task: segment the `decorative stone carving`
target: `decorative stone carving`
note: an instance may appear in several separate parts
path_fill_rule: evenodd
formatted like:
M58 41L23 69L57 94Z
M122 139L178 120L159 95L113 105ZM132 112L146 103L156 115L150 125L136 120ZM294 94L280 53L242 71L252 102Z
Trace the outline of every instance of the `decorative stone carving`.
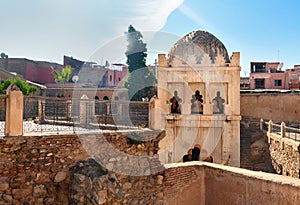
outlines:
M212 103L213 101L213 114L224 114L224 105L225 101L220 95L220 91L217 91L216 96L213 100Z
M203 64L203 57L207 54L210 58L211 64L215 64L218 56L224 59L224 63L230 63L228 53L225 47L222 42L213 35L208 32L197 30L199 31L194 31L188 34L179 40L171 49L169 53L169 58L168 62L169 66L172 66L174 59L180 60L184 64L192 65L197 64Z

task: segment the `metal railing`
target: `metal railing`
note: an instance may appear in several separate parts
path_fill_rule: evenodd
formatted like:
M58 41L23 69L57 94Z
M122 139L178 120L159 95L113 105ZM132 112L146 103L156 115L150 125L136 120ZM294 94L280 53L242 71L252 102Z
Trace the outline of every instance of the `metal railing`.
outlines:
M285 137L291 139L296 140L294 141L299 141L300 143L300 129L289 127L285 127Z
M92 100L70 99L46 97L33 97L23 96L23 135L50 134L56 134L75 133L75 131L89 130L88 128L106 129L107 127L112 125L116 127L119 125L127 127L127 129L133 126L148 127L149 106L148 102L116 101ZM6 95L0 96L0 136L5 136L6 104Z
M300 129L298 128L286 126L284 122L283 122L280 124L273 123L271 120L268 122L261 120L261 128L262 130L271 134L275 134L283 138L287 138L295 141L300 142Z
M23 133L26 135L37 133L43 134L44 133L48 133L59 134L63 132L74 133L74 123L72 119L71 101L59 98L30 97L24 97L23 118Z
M95 101L95 114L97 118L97 122L100 124L111 124L125 126L137 126L146 127L148 126L149 108L149 103L147 102L124 101L116 101L112 102L108 101L102 101L98 100L100 101Z

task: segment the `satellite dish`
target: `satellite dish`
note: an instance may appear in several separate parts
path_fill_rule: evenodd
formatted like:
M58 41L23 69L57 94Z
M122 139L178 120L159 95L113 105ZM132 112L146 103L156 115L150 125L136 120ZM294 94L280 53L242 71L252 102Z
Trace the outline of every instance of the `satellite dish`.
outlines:
M75 75L72 77L72 81L75 83L77 83L79 80L79 76Z
M281 71L281 70L283 66L283 62L281 62L278 66L277 70Z

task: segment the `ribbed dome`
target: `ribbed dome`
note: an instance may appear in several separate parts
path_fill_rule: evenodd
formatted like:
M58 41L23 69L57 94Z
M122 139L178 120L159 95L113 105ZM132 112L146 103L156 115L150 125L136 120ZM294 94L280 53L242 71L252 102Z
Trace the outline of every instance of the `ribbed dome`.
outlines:
M215 64L217 59L224 60L224 65L230 62L227 51L223 43L213 35L205 31L198 30L190 33L186 35L175 43L171 49L169 53L169 60L168 62L171 67L175 58L182 62L183 64L187 64L191 65L196 64L202 64L203 57L207 54L210 58L211 64Z

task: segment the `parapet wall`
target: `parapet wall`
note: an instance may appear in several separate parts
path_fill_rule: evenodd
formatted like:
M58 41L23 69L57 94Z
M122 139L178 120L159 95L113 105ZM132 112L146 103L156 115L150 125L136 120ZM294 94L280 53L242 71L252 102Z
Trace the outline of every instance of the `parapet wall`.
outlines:
M240 102L241 108L241 116L246 117L255 118L262 119L260 118L266 119L270 119L274 122L279 122L283 121L288 122L300 122L299 113L300 113L300 109L299 105L300 101L300 94L293 94L289 93L283 94L282 93L278 94L262 93L250 94L241 94L240 96L241 104Z
M294 179L289 177L253 171L202 162L187 162L189 163L168 164L167 169L157 174L137 177L120 175L113 173L108 173L103 175L99 178L93 178L83 175L75 173L74 178L76 183L71 185L71 190L75 189L75 195L71 195L71 199L78 198L94 204L162 204L166 205L183 204L195 205L208 204L237 204L242 205L251 204L255 205L262 204L266 205L281 204L297 204L300 198L300 181ZM72 201L75 204L81 204L80 202ZM87 194L87 190L91 190Z

